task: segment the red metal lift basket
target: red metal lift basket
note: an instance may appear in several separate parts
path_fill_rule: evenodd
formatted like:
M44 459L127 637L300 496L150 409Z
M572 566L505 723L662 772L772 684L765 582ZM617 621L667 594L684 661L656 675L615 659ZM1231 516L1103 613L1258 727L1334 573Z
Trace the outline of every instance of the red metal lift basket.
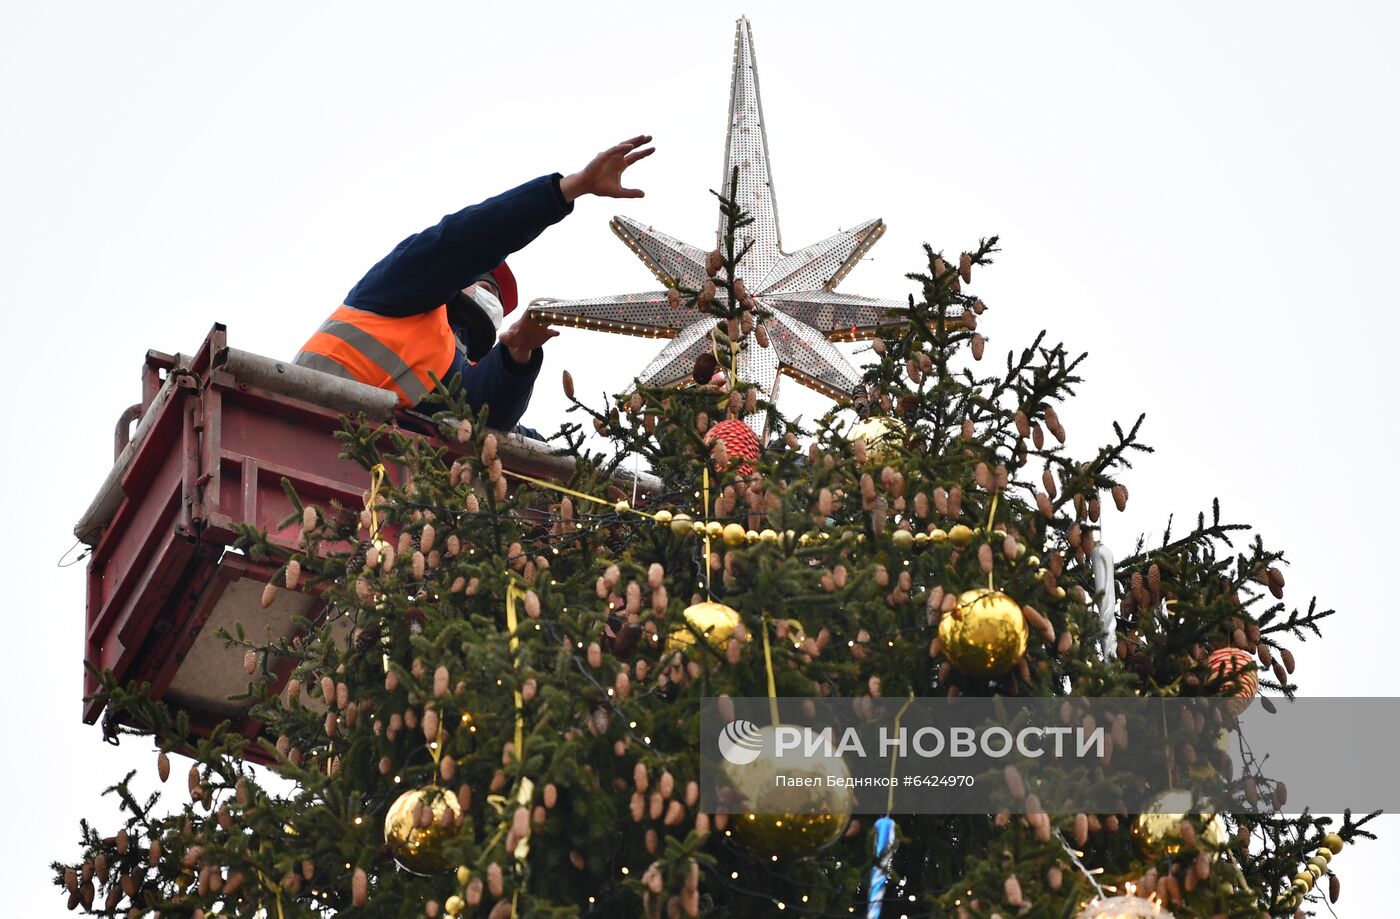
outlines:
M74 532L93 549L88 568L84 660L128 682L150 682L154 695L187 712L196 731L204 733L226 719L252 738L262 727L247 716L248 703L229 699L249 687L239 650L227 648L216 633L239 622L251 638L291 637L298 615L315 620L323 608L315 593L280 590L270 608L261 608L262 589L273 573L231 548L238 524L251 524L291 549L298 535L295 528L278 533L276 525L293 511L280 483L286 477L303 500L324 506L337 499L345 507L359 507L368 479L360 465L339 458L340 446L333 436L342 414L357 413L413 431L413 419L398 413L392 393L228 347L226 328L217 324L193 356L148 352L142 372L142 400L124 412L118 424L115 466ZM564 480L573 472L573 461L528 438L501 434L499 455L507 469L545 479ZM82 717L91 724L102 715L98 704L86 700ZM644 476L635 485L645 491L656 488L655 479ZM96 688L91 675L85 677L85 697Z

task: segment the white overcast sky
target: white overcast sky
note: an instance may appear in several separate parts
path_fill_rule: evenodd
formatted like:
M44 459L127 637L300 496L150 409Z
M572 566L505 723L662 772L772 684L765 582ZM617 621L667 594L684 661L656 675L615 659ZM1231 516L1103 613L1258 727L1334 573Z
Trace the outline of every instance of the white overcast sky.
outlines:
M133 743L114 751L79 720L83 569L53 567L109 464L113 421L136 398L144 350L193 351L216 319L239 348L288 357L358 278L399 239L445 214L538 174L575 169L600 148L638 132L654 133L659 153L634 170L644 201L588 201L513 261L525 298L620 293L655 287L647 270L606 230L607 218L621 212L703 247L713 236L735 17L752 18L784 241L789 250L876 215L890 231L841 289L903 298L925 240L955 253L996 232L1006 251L974 284L992 308L982 323L995 359L1041 330L1089 354L1080 399L1062 412L1073 447L1088 453L1120 421L1147 411L1146 438L1160 450L1130 474L1130 512L1109 517L1106 537L1125 554L1139 531L1159 532L1168 514L1192 515L1219 494L1227 517L1251 521L1290 555L1289 596L1338 608L1324 639L1297 649L1303 690L1320 695L1394 694L1393 536L1384 528L1400 511L1394 484L1397 209L1397 10L1387 3L801 4L135 3L7 4L0 8L0 236L11 412L4 459L9 484L4 558L12 564L5 688L11 746L0 769L9 914L55 915L61 907L43 864L74 854L79 816L108 813L100 788L153 757ZM560 418L559 371L571 368L583 394L619 391L654 353L657 342L569 331L551 345L528 422L551 430ZM1344 852L1335 863L1346 889L1337 914L1358 919L1390 914L1400 821L1388 820L1390 838ZM789 413L820 409L788 383Z

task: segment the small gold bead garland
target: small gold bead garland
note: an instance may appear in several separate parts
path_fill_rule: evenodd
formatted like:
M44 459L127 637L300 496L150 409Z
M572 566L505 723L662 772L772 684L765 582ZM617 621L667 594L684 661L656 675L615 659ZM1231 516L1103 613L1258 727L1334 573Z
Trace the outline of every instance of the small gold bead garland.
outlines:
M1334 855L1339 854L1345 843L1338 834L1330 833L1323 837L1321 845L1302 871L1292 880L1289 890L1277 899L1275 905L1285 909L1296 909L1326 871L1327 867Z

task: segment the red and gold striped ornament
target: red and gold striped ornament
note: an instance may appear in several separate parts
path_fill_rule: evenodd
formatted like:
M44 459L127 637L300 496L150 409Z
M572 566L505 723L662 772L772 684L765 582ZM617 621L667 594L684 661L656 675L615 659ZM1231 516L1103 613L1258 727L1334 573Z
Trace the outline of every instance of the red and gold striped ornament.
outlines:
M1226 679L1225 688L1233 698L1229 706L1231 713L1237 715L1245 709L1258 691L1258 676L1250 653L1238 648L1229 647L1218 649L1212 652L1207 659L1207 665L1214 677Z

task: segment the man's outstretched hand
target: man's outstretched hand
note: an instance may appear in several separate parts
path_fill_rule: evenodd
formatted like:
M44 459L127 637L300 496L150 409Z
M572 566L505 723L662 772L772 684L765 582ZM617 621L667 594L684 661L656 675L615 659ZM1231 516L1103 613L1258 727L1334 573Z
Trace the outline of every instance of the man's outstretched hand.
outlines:
M589 164L579 171L561 179L560 188L566 200L570 202L586 194L617 198L641 198L645 193L639 189L622 187L621 181L622 173L632 164L652 154L656 148L647 146L652 140L651 135L639 135L597 154Z
M558 331L536 322L527 312L526 315L499 336L499 342L507 351L512 359L518 364L524 365L530 362L534 351L548 340L558 335Z

